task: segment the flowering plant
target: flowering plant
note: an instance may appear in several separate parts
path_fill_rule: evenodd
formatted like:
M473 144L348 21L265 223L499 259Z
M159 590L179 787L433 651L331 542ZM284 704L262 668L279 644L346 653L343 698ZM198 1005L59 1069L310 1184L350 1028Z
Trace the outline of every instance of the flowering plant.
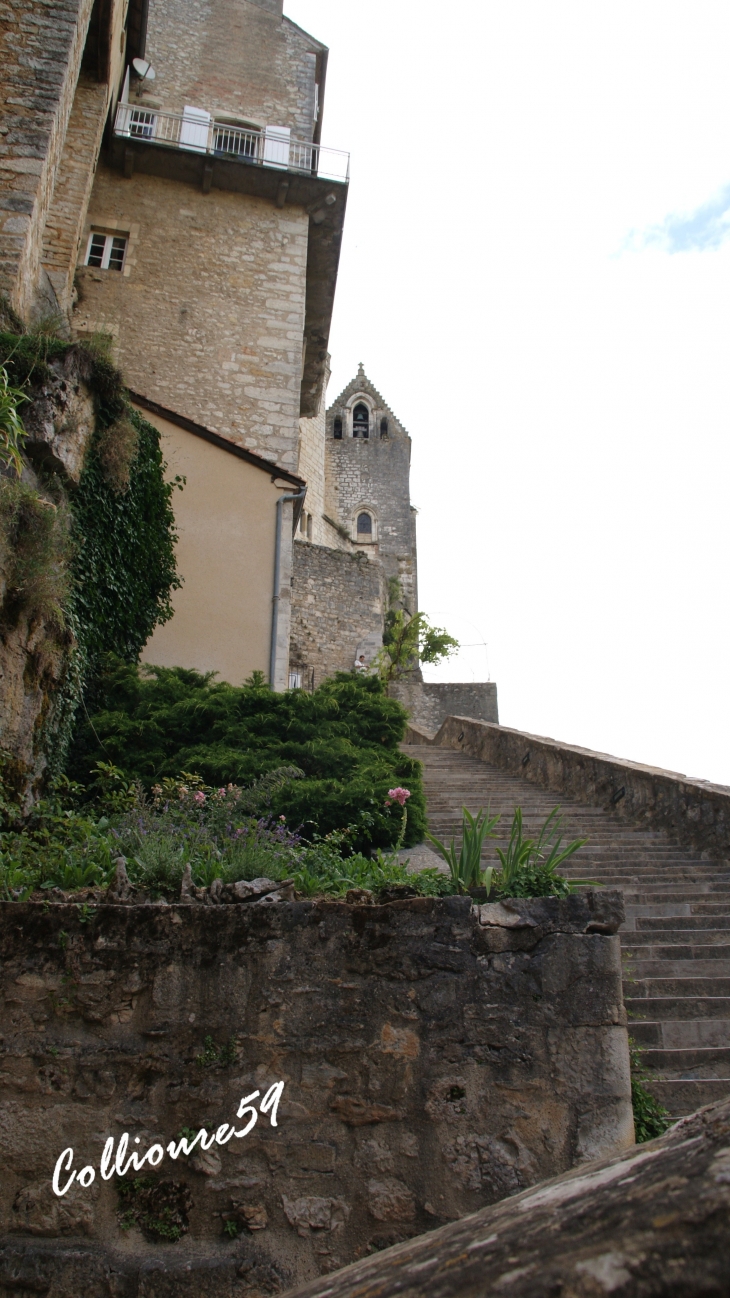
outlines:
M395 788L388 790L388 795L384 802L386 806L397 804L401 806L403 811L402 823L398 839L393 849L393 853L398 853L404 842L407 823L407 812L406 801L411 795L409 790L399 785Z

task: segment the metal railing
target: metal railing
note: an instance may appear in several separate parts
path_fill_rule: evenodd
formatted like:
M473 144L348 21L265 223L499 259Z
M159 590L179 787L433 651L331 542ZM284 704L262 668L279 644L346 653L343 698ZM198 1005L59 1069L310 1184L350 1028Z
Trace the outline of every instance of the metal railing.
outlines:
M262 132L217 121L201 109L181 114L143 108L132 103L123 103L118 106L114 129L115 135L170 146L184 150L254 165L304 174L341 183L349 182L349 153L328 148L292 137L284 128L267 127Z

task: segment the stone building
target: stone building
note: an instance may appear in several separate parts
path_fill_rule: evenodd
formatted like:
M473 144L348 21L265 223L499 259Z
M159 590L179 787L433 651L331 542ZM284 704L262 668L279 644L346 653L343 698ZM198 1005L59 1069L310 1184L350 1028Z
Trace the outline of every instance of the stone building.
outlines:
M415 510L411 507L409 485L411 440L406 430L360 367L358 373L325 412L303 432L299 471L307 470L307 493L294 548L290 664L291 680L309 686L336 671L350 670L362 654L368 664L382 644L384 617L390 601L415 613L417 602Z
M278 689L287 685L292 540L306 486L298 471L301 420L317 422L325 382L328 338L348 185L348 156L320 146L327 49L283 15L281 0L58 0L51 12L45 0L20 0L0 10L0 290L25 320L53 314L74 337L107 334L136 403L159 428L170 468L188 477L178 510L182 588L174 597L175 617L153 637L145 656L157 662L217 671L235 682L261 669Z
M357 660L369 665L382 645L385 618L389 608L401 608L411 615L418 610L416 512L410 501L411 439L405 427L359 365L359 371L326 411L323 403L316 419L303 421L298 470L307 483L307 492L295 539L292 575L292 608L289 683L310 689L333 672L351 670ZM425 683L418 668L390 686L418 724L435 731L447 715L454 713L489 721L498 720L496 686L492 683Z
M349 156L320 145L328 50L283 14L283 0L57 0L15 0L0 11L0 289L26 321L52 315L71 337L109 336L137 408L158 427L170 473L187 479L176 506L182 588L173 594L174 618L156 630L142 655L149 662L216 672L235 684L261 670L276 689L312 684L363 657L368 664L380 646L388 605L417 611L415 512L409 498L410 437L362 369L326 411L329 333L349 179ZM418 671L399 689L417 721L432 725L440 720L442 686L423 686ZM468 696L470 714L496 721L496 702Z

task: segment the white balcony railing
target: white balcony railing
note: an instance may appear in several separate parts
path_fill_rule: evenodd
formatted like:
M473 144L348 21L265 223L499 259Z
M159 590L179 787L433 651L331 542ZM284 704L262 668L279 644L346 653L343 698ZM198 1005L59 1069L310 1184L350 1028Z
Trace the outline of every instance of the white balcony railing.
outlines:
M349 179L349 153L293 138L285 128L269 127L262 131L250 130L215 120L205 110L187 109L183 114L169 113L140 107L130 103L123 103L118 106L114 129L117 136L142 140L243 163L304 174L345 184Z

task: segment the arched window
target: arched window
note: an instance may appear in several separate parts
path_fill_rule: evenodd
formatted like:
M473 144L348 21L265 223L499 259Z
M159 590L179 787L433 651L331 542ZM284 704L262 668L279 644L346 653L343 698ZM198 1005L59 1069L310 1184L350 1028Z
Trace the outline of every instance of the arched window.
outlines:
M388 437L388 421L386 417L383 417L380 422L380 435L381 439Z
M342 418L337 416L334 420L334 424L333 433L334 439L342 439Z
M367 406L361 402L355 406L353 413L353 437L369 438L369 412Z
M357 518L357 533L358 539L369 540L372 538L373 528L373 523L371 515L366 512L361 512Z

